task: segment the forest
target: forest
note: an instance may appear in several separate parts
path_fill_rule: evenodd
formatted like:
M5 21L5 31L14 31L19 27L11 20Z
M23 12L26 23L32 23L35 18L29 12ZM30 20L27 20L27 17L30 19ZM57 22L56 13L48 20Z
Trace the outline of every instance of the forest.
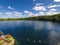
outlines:
M60 14L54 14L56 15L52 15L44 16L37 16L25 18L0 18L0 21L9 20L37 20L48 21L53 21L60 22Z

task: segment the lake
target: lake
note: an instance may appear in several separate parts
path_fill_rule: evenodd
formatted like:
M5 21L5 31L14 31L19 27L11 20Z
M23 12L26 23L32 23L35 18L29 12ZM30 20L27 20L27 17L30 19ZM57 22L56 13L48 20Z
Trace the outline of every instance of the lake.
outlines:
M0 31L4 32L4 34L11 34L19 43L19 45L59 45L60 43L60 23L55 22L43 21L31 21L27 20L23 21L25 20L17 21L19 20L15 20L13 21L0 21Z

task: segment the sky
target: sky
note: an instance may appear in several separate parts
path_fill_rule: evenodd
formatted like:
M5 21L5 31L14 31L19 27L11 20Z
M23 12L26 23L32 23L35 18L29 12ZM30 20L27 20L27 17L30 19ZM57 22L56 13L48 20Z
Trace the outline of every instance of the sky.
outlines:
M60 13L60 0L0 0L0 18L23 18L27 17L40 16L52 15Z

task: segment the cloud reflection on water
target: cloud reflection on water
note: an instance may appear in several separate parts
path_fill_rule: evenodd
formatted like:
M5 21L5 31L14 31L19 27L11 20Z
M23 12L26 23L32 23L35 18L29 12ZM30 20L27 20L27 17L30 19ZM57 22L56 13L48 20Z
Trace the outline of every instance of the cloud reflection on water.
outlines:
M39 30L44 28L44 22L37 22L39 21L35 22L34 28L35 30Z
M35 30L45 29L52 30L54 29L53 24L50 22L46 22L48 23L44 22L40 21L41 22L36 21L38 22L35 22L34 29L35 27Z
M60 45L60 32L56 32L55 30L51 31L49 33L49 41L50 45Z

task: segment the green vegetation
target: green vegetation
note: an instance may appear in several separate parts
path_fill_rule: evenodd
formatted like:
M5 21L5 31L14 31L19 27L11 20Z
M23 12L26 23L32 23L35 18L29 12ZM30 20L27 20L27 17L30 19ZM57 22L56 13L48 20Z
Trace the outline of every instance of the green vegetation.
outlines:
M50 21L55 21L60 22L60 14L56 14L56 15L44 16L38 16L26 18L10 18L2 19L4 18L1 19L0 17L0 21L9 20L39 20Z
M57 15L45 16L39 16L27 18L30 20L39 20L50 21L55 21L60 22L60 14L55 14Z
M19 45L19 43L16 39L14 45Z

